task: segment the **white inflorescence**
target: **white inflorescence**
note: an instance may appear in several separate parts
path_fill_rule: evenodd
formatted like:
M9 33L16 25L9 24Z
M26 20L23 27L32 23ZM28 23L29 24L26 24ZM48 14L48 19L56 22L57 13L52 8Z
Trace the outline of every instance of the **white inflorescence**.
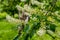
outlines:
M26 0L21 0L22 2L26 2Z
M42 29L41 29L36 33L40 36L41 36L45 34L46 32L46 30Z

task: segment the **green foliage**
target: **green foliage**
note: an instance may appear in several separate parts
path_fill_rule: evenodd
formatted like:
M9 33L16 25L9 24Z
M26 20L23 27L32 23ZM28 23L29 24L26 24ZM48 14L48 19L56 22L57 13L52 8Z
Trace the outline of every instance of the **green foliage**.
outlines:
M13 40L13 39L17 33L17 30L14 28L16 28L16 24L14 23L10 23L4 20L2 21L0 21L0 40Z
M2 12L4 13L0 13L0 20L3 19L5 19L7 14L6 12Z
M29 1L23 2L19 0L18 1L16 0L14 1L14 0L9 0L7 1L7 0L5 0L0 3L0 7L1 9L0 10L2 12L2 11L5 11L12 14L11 15L14 15L14 18L18 18L18 14L15 14L17 12L16 6L17 4L20 5L26 12L30 13L31 14L29 22L26 25L24 25L24 29L23 28L22 35L19 37L19 40L59 40L60 39L60 1L59 0L38 0L37 2L36 0L33 0L33 3L32 0L31 1L29 0ZM0 24L2 24L2 25L0 25L0 30L4 29L3 30L6 30L6 31L11 29L11 31L6 33L4 31L1 31L2 33L0 33L1 36L0 36L1 38L0 38L2 40L6 39L6 40L12 40L14 38L17 32L17 30L14 30L15 27L14 26L16 26L15 24L11 24L7 22L0 22ZM2 19L6 17L6 13L0 13L0 19ZM29 7L31 7L31 10L29 10L29 12L24 9L24 7L26 3L27 5L30 3L29 7L26 6L27 10L30 9ZM40 33L42 33L43 34L43 32L41 31L40 30L42 29L42 30L46 31L45 34L41 36ZM40 33L37 32L39 31ZM10 36L11 34L12 36ZM21 11L23 11L21 10ZM48 30L50 30L48 31ZM12 12L12 13L11 12ZM38 33L38 34L37 33ZM13 35L12 34L13 34Z
M18 0L2 0L4 1L1 0L0 5L0 9L1 7L0 12L6 11L4 12L7 12L8 14L12 13L10 14L14 15L14 13L17 13L16 5L20 3L20 0L16 1Z
M58 0L56 3L57 7L60 7L60 0Z
M18 18L18 14L14 14L14 18Z

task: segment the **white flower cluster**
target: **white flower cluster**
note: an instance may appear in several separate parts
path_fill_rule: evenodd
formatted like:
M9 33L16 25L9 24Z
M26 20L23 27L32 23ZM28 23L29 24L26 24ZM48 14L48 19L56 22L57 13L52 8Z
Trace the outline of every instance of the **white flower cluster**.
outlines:
M9 23L10 22L17 22L17 23L21 21L19 20L14 18L8 15L7 14L6 19Z
M26 0L21 0L21 2L26 2Z
M41 29L36 33L40 36L43 36L46 32L46 30L42 29Z

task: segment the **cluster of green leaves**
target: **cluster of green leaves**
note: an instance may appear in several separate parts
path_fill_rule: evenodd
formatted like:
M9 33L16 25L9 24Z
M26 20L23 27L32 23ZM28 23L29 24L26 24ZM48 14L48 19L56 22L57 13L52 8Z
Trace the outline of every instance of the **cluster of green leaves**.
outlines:
M6 17L7 13L5 12L1 13L0 14L0 21L2 19L6 19Z
M20 3L20 0L16 1L18 0L1 0L0 3L0 12L4 12L4 11L11 15L15 15L13 14L17 13L16 5Z

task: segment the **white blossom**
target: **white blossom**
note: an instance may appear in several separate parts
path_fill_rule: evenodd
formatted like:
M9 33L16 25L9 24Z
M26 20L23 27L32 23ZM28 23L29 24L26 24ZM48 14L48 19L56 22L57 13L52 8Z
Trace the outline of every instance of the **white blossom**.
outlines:
M26 0L21 0L22 2L26 2Z
M46 30L42 29L41 29L36 33L40 36L41 36L45 34L46 32Z

